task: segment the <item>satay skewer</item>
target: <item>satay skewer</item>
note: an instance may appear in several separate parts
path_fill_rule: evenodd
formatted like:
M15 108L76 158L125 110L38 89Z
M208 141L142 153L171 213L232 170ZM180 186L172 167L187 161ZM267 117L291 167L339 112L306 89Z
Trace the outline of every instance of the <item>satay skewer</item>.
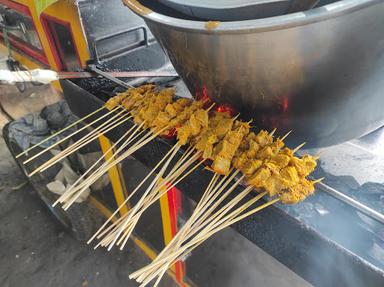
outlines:
M145 280L137 281L143 283L139 286L145 286L157 276L161 278L168 268L172 265L181 257L185 254L189 253L212 235L229 226L259 211L279 201L279 198L270 201L240 216L234 217L243 211L252 204L259 200L265 194L260 194L247 204L237 209L222 220L218 222L217 221L213 222L209 225L200 233L194 238L179 249L172 253L167 256L157 263L155 271L148 276ZM249 192L249 188L247 188L242 192L243 197ZM161 281L158 278L157 282ZM158 268L159 265L163 267ZM238 200L241 200L239 196Z
M194 226L198 224L206 218L205 214L209 214L209 211L213 209L222 202L227 195L242 181L243 177L242 177L234 184L230 190L223 195L220 199L216 201L217 197L221 194L228 185L237 175L239 171L232 172L234 173L230 173L226 176L223 176L221 181L217 184L214 184L208 187L202 198L199 202L191 217L189 218L187 222L183 227L178 234L179 236L179 240L188 233L190 229ZM214 205L211 204L215 201ZM207 212L208 207L210 207L208 210Z
M40 146L41 145L53 138L57 136L71 128L82 122L90 117L94 115L105 108L104 106L103 106L98 109L85 116L84 117L79 119L71 124L60 130L51 135L38 143L28 148L22 152L15 156L16 159L26 154L33 149ZM71 137L73 135L72 133Z
M201 215L202 211L206 206L206 200L214 200L217 196L212 198L212 195L217 195L221 193L228 185L234 178L238 173L238 171L232 173L232 170L228 175L222 176L219 182L218 182L220 175L215 173L205 191L202 197L191 216L182 228L176 235L173 239L157 257L159 259L161 255L166 253L170 248L174 248L176 244L176 247L180 243L181 245L183 236L187 234L189 228L196 223L194 219ZM152 266L149 265L139 270L146 270ZM135 277L133 273L131 278ZM209 206L209 202L207 205Z
M273 136L277 130L277 128L275 128L270 132L269 136L273 137Z
M147 179L151 173L153 173L160 165L164 160L168 158L168 157L175 148L178 149L180 148L179 145L174 145L174 146L167 154L152 171L146 178ZM95 248L96 248L100 245L105 246L103 245L107 245L113 240L111 239L109 240L102 240L104 241L99 243ZM134 190L134 194L141 186L143 182ZM151 185L154 186L156 182L154 181L153 180ZM116 212L124 205L122 205L114 212ZM112 232L115 232L118 228L117 226ZM98 240L101 237L101 233L100 235L97 235ZM182 158L178 161L182 160ZM100 228L99 232L101 230ZM110 238L112 238L111 235ZM105 233L104 231L103 234Z
M152 183L145 193L142 197L140 202L135 205L136 210L132 210L132 215L137 217L135 222L134 217L132 217L126 220L126 224L122 226L122 229L127 228L123 235L117 243L119 246L125 236L124 244L120 247L123 248L129 236L136 224L139 218L141 213L143 212L159 198L159 197L170 189L170 186L162 193L158 194L162 188L165 188L167 184L173 185L178 183L181 179L175 183L174 178L179 176L190 164L190 162L194 162L195 158L191 158L178 169L178 164L175 165L172 171L171 171L172 175L169 175L163 179L159 180L165 172L164 165L160 173L160 177L153 179ZM188 156L188 153L185 153L183 157L177 162L181 164ZM138 210L140 210L140 214L138 216L134 215ZM172 172L175 168L178 172ZM188 173L187 174L182 177L182 180ZM192 148L189 153L193 151Z
M109 252L116 242L126 226L128 225L130 219L140 207L142 202L145 200L145 196L150 192L152 188L161 177L163 173L164 173L171 162L171 161L176 154L180 147L181 146L177 146L166 161L160 171L150 185L146 190L141 198L138 202L129 212L130 214L127 219L121 227L117 232L112 241L109 245L108 250Z
M63 207L64 210L67 210L80 195L92 184L112 167L119 163L126 158L145 145L159 135L163 130L161 130L155 133L149 132L120 156L105 166L100 170L99 170L94 174L88 178L86 183L83 182L83 187L81 190L77 191L77 193L70 201L66 203Z
M135 132L128 137L126 140L115 152L114 150L114 156L109 158L101 165L90 174L84 181L80 182L77 186L73 187L73 193L78 191L84 188L84 190L94 183L98 179L112 167L116 165L122 151L133 142L141 135L147 131L143 130L137 133L140 128L141 127L137 127ZM143 141L149 138L152 134L151 132L147 132L143 137L134 144L138 144Z
M116 245L120 246L120 250L123 250L134 228L139 220L142 213L150 206L160 198L152 198L152 201L145 207L136 215L132 218L132 222L129 228L125 232L123 236ZM198 163L191 169L174 183L172 183L172 185L176 185L186 177L198 167L202 163ZM164 193L168 192L172 187L171 185L164 190Z
M29 175L30 177L39 172L42 172L59 162L74 152L98 138L101 135L103 135L108 132L127 121L132 117L130 116L117 120L117 122L111 123L108 121L104 123L102 128L96 129L96 131L93 135L88 138L82 140L68 147L64 150L37 168L31 173Z
M132 196L136 194L136 193L149 178L169 156L177 146L175 144L167 153L156 165L146 176L130 194L124 201L106 221L95 233L87 242L87 244L89 244L96 238L102 234L102 230L108 225L108 223L112 221L112 220L126 204L131 198Z
M288 132L279 140L283 141L291 134L292 130Z
M198 162L198 163L184 174L179 178L175 181L173 181L171 182L170 186L160 193L154 198L152 200L148 205L141 213L143 212L150 206L155 202L160 199L161 195L162 196L169 191L172 187L172 186L176 185L183 180L197 168L202 164L202 162ZM124 241L122 241L122 246L121 244L120 250L123 250L130 236L130 234L127 234ZM136 222L134 222L134 228L136 225L138 220L138 218ZM131 233L133 230L132 228L132 230Z
M231 202L231 205L225 207L225 209L221 209L218 213L217 211L214 216L210 218L211 223L208 227L213 224L217 223L217 221L221 218L235 205L244 197L237 198L237 200ZM234 216L237 215L245 210L267 193L263 193L247 203L237 209L226 217L223 219L228 220L233 219ZM171 264L167 267L162 269L162 271L157 270L158 275L160 271L160 278L157 279L155 286L157 285L163 275ZM244 191L244 196L250 192L254 188L250 187ZM302 144L293 150L292 153L293 154L299 150L304 144ZM151 276L151 278L147 279L142 286L147 285L145 284L149 282L155 277ZM168 249L168 245L166 249L168 252L173 250L171 248L177 248L178 244ZM138 282L142 282L143 278L144 280L143 275L138 278ZM137 273L131 275L134 277L138 275ZM162 255L168 253L166 252L161 252ZM285 139L289 133L282 138ZM222 219L219 223L223 222ZM255 209L259 211L259 208ZM177 238L180 240L180 237ZM277 201L280 199L276 199ZM212 218L214 219L212 222Z
M77 146L78 147L89 139L102 132L112 126L116 126L116 119L118 124L119 122L120 124L120 120L125 118L124 117L120 117L120 114L124 111L122 111L100 125L96 128L85 135L79 140L70 145L63 150L61 151L48 161L42 165L40 166L44 166L48 164L48 162L53 162L57 159L60 158L65 155L69 155L71 151L76 151ZM28 163L36 157L32 157L23 163L26 164ZM48 151L49 149L45 150Z
M201 200L192 215L181 229L172 240L171 243L166 246L165 251L167 252L162 252L157 256L156 260L160 259L162 256L166 256L174 250L180 248L181 244L185 242L213 219L213 217L206 220L224 199L239 185L243 178L239 178L236 183L229 187L227 191L217 200L216 200L219 195L221 195L225 188L227 188L230 183L237 174L239 172L237 171L230 176L224 176L220 182L217 186L213 186L209 185L206 191L204 196L208 201ZM139 270L141 272L145 271L150 268L157 268L151 264ZM131 275L134 279L139 272L136 272ZM139 276L137 280L141 280Z
M292 150L292 154L294 154L302 148L306 143L307 142L305 142L301 144L294 149Z
M138 126L134 125L117 141L90 167L67 189L65 193L58 198L56 202L51 206L55 207L58 203L61 203L65 201L73 194L72 192L82 181L106 156L107 155L113 151L128 135L132 133L134 135L137 131L137 130L141 128L142 124ZM130 142L131 136L126 139L126 141L120 146L123 147L127 146ZM119 150L117 150L115 154L119 152ZM136 129L135 131L133 130ZM107 159L106 162L108 161Z
M120 247L123 248L128 239L131 232L135 226L142 212L144 212L153 202L157 200L154 196L158 194L156 193L168 183L172 185L176 184L191 172L194 168L191 170L175 183L170 175L171 173L175 177L173 173L174 170L178 169L178 166L185 161L193 150L192 148L189 148L184 154L181 159L177 162L167 177L161 180L159 185L159 180L155 178L152 182L150 186L146 191L156 188L148 195L143 195L142 197L143 203L137 204L135 206L136 209L140 210L140 213L135 215L130 219L133 222L129 223L127 219L126 227L122 226L127 229L121 239L117 242L117 246L118 245L123 242L124 236L125 238L123 245ZM110 234L108 239L103 240L100 244L104 246L109 244L112 240L110 239L114 237L114 234ZM184 166L177 171L180 173L186 169ZM161 177L165 169L160 170ZM164 193L171 189L168 187ZM187 161L187 166L189 165ZM116 229L114 232L116 233Z
M112 167L118 164L133 153L155 138L160 132L154 134L153 132L147 132L147 133L119 156L113 159L112 158L107 161L95 171L85 180L78 186L76 190L77 194L77 197L83 192L99 178L104 174ZM73 203L73 198L71 201L65 204L64 209L68 209L70 204ZM141 131L136 137L140 135L140 134L145 131ZM124 148L123 146L119 148Z
M80 132L88 128L99 121L108 116L114 112L115 112L119 109L117 108L114 109L105 114L88 124L75 131L69 135L60 140L49 147L30 157L23 162L23 164L26 164L30 162L41 155L69 139ZM31 150L33 148L32 146Z

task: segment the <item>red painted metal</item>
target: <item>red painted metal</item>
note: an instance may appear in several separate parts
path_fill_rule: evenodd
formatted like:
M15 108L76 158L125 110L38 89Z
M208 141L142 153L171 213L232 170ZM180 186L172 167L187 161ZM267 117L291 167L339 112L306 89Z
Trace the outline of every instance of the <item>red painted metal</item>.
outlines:
M43 48L40 50L34 48L28 43L10 34L9 35L9 39L12 46L21 51L32 58L47 66L50 66L44 51ZM39 39L40 45L42 46L41 42L41 38L36 28L36 26L33 20L31 12L28 6L8 0L0 0L0 4L2 4L31 18L34 28ZM0 37L3 38L3 33L0 32Z
M173 237L177 234L178 230L178 228L177 219L179 214L182 210L181 198L180 193L182 192L175 187L173 185L168 191L167 195L168 201L168 208L169 208L171 228L172 236ZM185 269L185 265L183 261L179 261L175 263L175 270L176 280L179 285L180 286L184 286ZM168 184L168 188L170 187Z
M31 16L31 14L30 9L26 6L22 4L13 1L7 0L0 0L0 4L2 4L10 8L20 12L27 15Z

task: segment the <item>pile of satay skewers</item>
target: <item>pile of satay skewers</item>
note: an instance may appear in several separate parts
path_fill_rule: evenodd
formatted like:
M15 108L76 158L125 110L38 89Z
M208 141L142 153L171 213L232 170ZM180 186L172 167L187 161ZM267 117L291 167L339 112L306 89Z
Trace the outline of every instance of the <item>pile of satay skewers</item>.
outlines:
M298 203L314 192L314 185L321 180L311 181L307 179L309 175L316 167L317 158L307 155L300 157L294 156L302 145L292 150L285 146L283 141L287 135L281 138L274 138L275 130L270 133L263 130L256 134L251 130L250 123L239 120L228 112L219 112L205 100L195 101L183 98L175 99L175 89L157 90L154 85L146 85L137 88L133 88L110 99L104 106L111 117L82 139L67 148L37 169L32 174L43 171L99 136L117 127L131 118L135 124L111 148L115 156L108 159L98 166L103 160L103 156L71 186L56 202L63 204L63 209L68 209L86 189L113 166L119 163L158 136L166 136L175 135L177 142L112 215L88 242L98 239L99 243L94 247L103 246L109 250L116 245L123 249L143 213L172 187L176 185L199 167L203 166L213 172L212 178L190 219L152 263L130 275L144 286L157 277L155 285L159 283L162 277L169 268L216 232L279 201L286 204ZM135 206L113 223L114 218L130 199L153 174L156 174ZM257 202L264 196L271 199L265 203L256 207ZM185 145L189 145L180 158L176 160L177 155ZM242 191L234 196L234 190L242 185L246 186ZM256 196L248 196L255 190L260 193ZM38 154L25 162L27 163L40 155Z

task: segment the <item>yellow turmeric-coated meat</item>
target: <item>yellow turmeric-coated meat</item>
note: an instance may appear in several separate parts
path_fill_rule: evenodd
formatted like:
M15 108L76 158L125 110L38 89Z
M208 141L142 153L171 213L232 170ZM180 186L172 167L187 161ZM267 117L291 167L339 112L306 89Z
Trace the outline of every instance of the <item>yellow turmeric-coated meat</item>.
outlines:
M228 113L213 112L212 116L209 119L208 123L208 127L202 130L199 136L194 142L197 150L203 152L203 158L205 159L212 158L214 145L218 142L223 139L226 133L231 130L233 124L233 120Z
M190 118L195 111L199 109L202 109L204 105L204 102L200 101L193 101L192 103L188 105L182 106L182 102L179 106L184 108L178 112L177 116L172 119L169 123L169 127L171 128L175 128L177 129L186 123ZM183 101L186 103L184 99Z
M147 92L143 99L140 106L137 110L131 111L134 117L134 123L139 124L144 123L144 127L147 128L151 127L153 122L156 118L159 113L165 109L165 107L173 101L173 97L175 94L175 90L172 88L162 89L159 93Z
M162 129L166 127L169 127L168 131L174 128L174 126L170 125L170 123L173 119L177 117L178 113L179 113L186 107L188 106L193 102L189 99L180 98L175 101L171 103L167 104L164 110L159 112L156 117L152 123L152 127L156 129ZM164 130L163 134L167 134L169 132Z
M285 202L290 202L303 200L306 197L301 193L299 197L297 194L290 196L289 194L298 190L301 183L307 183L305 177L309 175L316 167L316 158L307 155L302 158L295 157L291 149L285 147L283 142L280 138L275 139L266 131L261 131L257 134L251 132L243 139L236 153L232 163L233 166L238 169L246 176L246 180L249 185L253 186L257 189L267 191L269 196L280 196L284 194ZM229 147L221 143L222 149L226 151ZM306 193L308 196L310 193Z
M249 123L233 119L229 113L209 112L203 108L205 102L182 98L174 100L175 90L170 88L157 91L154 85L146 85L136 88L129 89L125 92L118 94L106 103L105 107L111 110L120 105L129 111L132 115L136 124L144 123L143 127L158 130L168 128L162 134L166 134L172 130L177 130L178 143L182 145L189 144L195 147L197 151L201 152L204 159L212 159L211 169L219 174L228 174L232 166L242 172L245 176L247 184L252 186L260 191L265 190L270 197L279 197L283 203L288 204L298 203L314 192L314 183L305 178L314 171L317 165L317 158L309 155L301 157L296 157L291 149L285 146L281 139L275 138L266 130L262 130L256 134L250 130Z
M280 198L281 202L285 204L296 204L304 200L305 199L314 192L315 188L313 182L310 181L304 178L299 182L299 183L292 187L281 193Z
M208 111L200 108L200 109L195 110L191 115L189 120L183 125L177 129L177 138L180 145L184 145L191 141L191 140L199 135L202 130L208 127Z
M216 172L220 174L227 174L230 170L231 163L243 139L249 132L250 127L248 123L235 120L233 127L231 131L227 132L222 141L221 141L215 146L213 160L212 169Z

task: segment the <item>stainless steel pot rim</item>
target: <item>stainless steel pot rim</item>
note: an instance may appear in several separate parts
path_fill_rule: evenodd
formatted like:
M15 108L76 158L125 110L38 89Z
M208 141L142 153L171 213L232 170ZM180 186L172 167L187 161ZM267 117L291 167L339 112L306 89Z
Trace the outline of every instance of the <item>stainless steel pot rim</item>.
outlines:
M286 15L260 19L229 22L219 22L217 26L213 29L207 29L206 25L207 21L195 21L176 18L160 14L156 12L145 13L140 9L132 9L136 13L145 19L160 24L170 26L174 29L178 29L194 31L201 33L216 33L221 34L238 33L259 32L286 29L298 26L306 25L311 23L320 22L329 19L352 13L359 10L384 2L384 0L343 0L320 7L304 12L299 12ZM129 7L138 3L136 0L123 0L127 5Z
M222 0L216 1L216 3L214 3L219 5L215 5L212 3L200 3L200 5L196 4L193 0L189 2L187 1L183 1L180 3L174 0L165 0L171 3L179 4L188 7L208 8L211 9L230 9L235 8L246 7L252 4L255 4L254 1L249 0L248 2L238 3L234 4L233 1L229 0L226 1ZM259 4L264 4L273 2L290 1L288 0L260 0L256 3Z

